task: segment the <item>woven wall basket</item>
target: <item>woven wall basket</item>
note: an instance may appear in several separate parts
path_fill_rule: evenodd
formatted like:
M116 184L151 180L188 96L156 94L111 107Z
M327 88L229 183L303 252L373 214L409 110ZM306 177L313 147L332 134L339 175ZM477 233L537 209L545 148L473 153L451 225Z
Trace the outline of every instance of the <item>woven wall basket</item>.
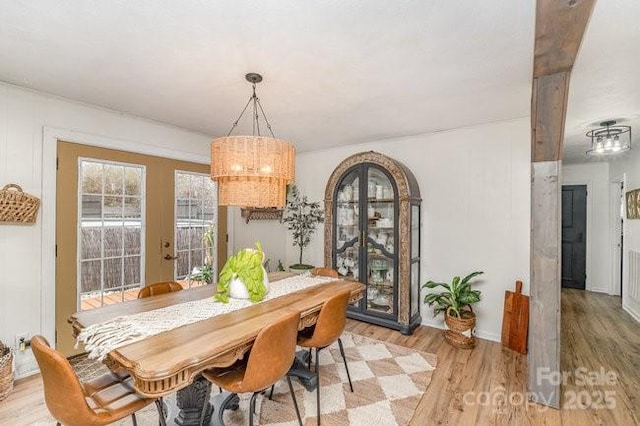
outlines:
M23 192L21 186L14 184L9 184L4 186L0 192L0 222L19 223L35 223L40 204L40 200L34 196Z
M0 401L4 400L9 394L12 391L14 382L13 357L13 353L12 349L6 346L0 341Z

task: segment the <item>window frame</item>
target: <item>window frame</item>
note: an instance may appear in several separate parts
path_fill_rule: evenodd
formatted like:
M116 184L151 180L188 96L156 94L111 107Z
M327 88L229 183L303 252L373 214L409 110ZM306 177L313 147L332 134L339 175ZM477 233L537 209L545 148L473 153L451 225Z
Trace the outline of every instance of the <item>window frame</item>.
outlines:
M101 307L104 307L105 279L105 259L122 258L121 285L113 288L108 291L121 291L124 299L124 291L143 287L145 282L146 256L146 179L147 167L143 164L130 163L89 157L79 156L77 168L77 199L76 242L76 297L77 311L82 311L82 294L89 294L82 291L82 213L83 195L101 195L101 217L100 217L102 232L101 236L100 257L86 260L101 260L100 297ZM105 196L115 196L111 194L105 194L105 176L104 165L110 165L140 169L141 173L141 185L139 197L141 202L140 215L140 283L124 286L124 259L128 257L136 257L136 255L125 256L124 238L125 219L123 214L122 254L118 256L105 257L104 249L104 204ZM103 165L102 178L102 189L100 194L85 194L83 190L83 176L82 167L84 162L97 163ZM124 192L121 196L124 203L127 196Z

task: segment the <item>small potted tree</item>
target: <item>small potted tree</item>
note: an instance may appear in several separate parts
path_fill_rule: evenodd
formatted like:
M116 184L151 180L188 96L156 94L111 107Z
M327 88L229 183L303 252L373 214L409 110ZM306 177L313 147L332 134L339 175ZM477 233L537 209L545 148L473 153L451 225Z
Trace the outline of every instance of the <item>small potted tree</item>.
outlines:
M293 245L299 247L299 254L298 263L289 266L290 271L297 273L301 273L314 268L314 265L303 264L303 254L304 248L308 246L317 228L318 224L324 222L324 212L319 202L310 202L307 196L302 196L296 186L294 185L290 188L290 192L287 201L287 212L283 221L292 233L293 239Z
M481 292L471 288L473 278L484 273L481 271L475 271L461 279L459 276L454 277L451 283L438 283L431 280L424 284L422 288L433 289L437 287L442 287L446 290L438 293L429 293L424 298L424 302L430 306L435 305L434 310L434 317L443 312L448 330L445 331L445 339L454 346L461 348L472 348L476 345L474 336L476 323L476 317L471 305L481 301Z

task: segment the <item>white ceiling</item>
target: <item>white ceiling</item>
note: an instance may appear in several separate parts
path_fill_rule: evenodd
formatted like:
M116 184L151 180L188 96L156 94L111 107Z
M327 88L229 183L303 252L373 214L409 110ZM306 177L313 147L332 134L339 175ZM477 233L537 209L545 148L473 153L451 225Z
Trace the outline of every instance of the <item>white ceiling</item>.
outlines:
M640 149L640 0L617 0L613 1L599 0L596 5L572 72L565 132L565 143L564 162L577 163L592 161L606 161L610 158L589 158L584 154L589 148L589 140L584 136L587 131L594 128L594 124L611 119L617 119L619 123L632 126L632 149Z
M529 116L530 101L535 0L402 0L303 1L289 0L135 0L32 0L28 1L0 0L0 80L190 129L213 136L225 135L250 95L250 85L243 79L246 72L260 72L266 79L257 89L277 136L291 141L302 151L430 132ZM573 125L619 113L607 108L595 117L590 108L574 111ZM608 67L595 67L598 75L607 74ZM606 46L621 54L622 47ZM607 58L606 51L593 52Z

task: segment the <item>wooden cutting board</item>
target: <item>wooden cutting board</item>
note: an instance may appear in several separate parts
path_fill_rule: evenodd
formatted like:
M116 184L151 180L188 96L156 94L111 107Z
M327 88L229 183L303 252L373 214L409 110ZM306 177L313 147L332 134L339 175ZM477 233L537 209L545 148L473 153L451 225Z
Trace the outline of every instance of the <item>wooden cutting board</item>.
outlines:
M516 281L516 288L515 292L507 290L505 293L504 310L502 328L502 336L501 341L504 346L523 354L527 354L528 321L529 323L529 297L522 294L522 281Z

